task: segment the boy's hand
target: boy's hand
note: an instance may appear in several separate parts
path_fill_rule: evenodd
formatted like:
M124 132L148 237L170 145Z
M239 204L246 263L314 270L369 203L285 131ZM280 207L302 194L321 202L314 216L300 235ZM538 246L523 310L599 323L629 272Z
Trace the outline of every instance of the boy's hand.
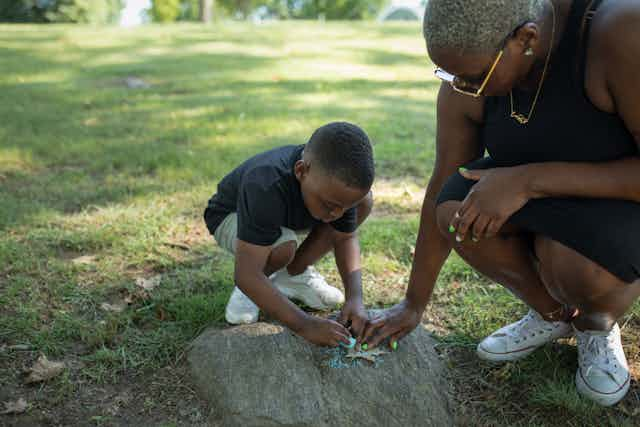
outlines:
M369 318L362 302L361 298L352 298L347 300L342 309L338 320L342 325L346 326L350 323L350 328L354 336L358 342L362 341L365 328L369 322Z
M342 325L334 321L312 316L308 316L303 326L297 333L311 343L321 346L329 346L334 347L338 346L341 342L345 344L349 344L349 339L351 335L347 329Z

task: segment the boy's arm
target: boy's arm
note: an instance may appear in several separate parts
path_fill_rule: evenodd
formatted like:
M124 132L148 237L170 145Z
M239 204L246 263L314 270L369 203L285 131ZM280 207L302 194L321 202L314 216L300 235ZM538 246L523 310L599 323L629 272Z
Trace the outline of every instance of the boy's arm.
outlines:
M272 247L254 245L238 239L236 250L235 273L235 282L239 289L249 297L253 302L270 315L296 333L309 341L319 345L337 346L341 342L348 344L350 334L343 326L336 322L307 315L278 291L270 282L263 272Z
M365 326L368 321L368 316L364 308L363 301L361 278L361 265L359 241L356 232L350 233L343 233L333 229L334 249L336 264L345 288L346 300L340 316L340 323L346 324L351 320L351 328L357 340L361 341Z

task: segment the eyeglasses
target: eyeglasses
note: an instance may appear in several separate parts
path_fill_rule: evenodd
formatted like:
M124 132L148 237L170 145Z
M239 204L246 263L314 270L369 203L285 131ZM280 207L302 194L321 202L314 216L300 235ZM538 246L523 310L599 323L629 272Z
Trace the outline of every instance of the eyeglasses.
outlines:
M450 84L453 89L457 92L477 98L481 96L493 73L504 53L504 49L501 49L480 86L475 90L469 90L468 87L476 87L475 84L468 82L461 78L453 75L439 68L435 69L435 75L441 80Z

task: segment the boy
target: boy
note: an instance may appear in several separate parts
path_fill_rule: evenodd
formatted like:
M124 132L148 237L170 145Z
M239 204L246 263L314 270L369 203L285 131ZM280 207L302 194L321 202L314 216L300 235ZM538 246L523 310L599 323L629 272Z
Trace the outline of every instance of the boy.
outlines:
M256 322L260 308L307 340L318 345L336 346L340 343L349 344L351 334L345 327L349 326L359 339L368 320L362 301L359 245L355 229L369 216L373 203L370 190L374 177L373 153L368 137L358 126L344 122L334 122L321 127L314 132L307 144L277 148L250 158L221 180L218 186L218 192L210 199L204 215L207 227L220 246L235 255L235 287L226 308L226 320L233 324ZM336 263L346 291L346 302L342 292L331 286L311 266L330 250L334 250ZM308 315L286 298L294 298L315 309L328 309L345 302L338 322ZM311 230L299 248L295 231Z

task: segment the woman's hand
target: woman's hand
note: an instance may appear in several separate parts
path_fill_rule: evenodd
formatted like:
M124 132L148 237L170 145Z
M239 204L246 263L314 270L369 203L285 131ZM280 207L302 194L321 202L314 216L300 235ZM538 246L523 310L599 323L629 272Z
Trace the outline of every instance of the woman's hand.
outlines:
M369 322L364 332L363 343L367 343L369 348L373 348L386 338L390 336L389 345L394 350L397 345L397 341L414 330L420 322L422 317L422 312L416 309L407 303L406 299L396 305L384 311L380 316Z
M479 170L468 170L461 167L459 171L463 177L477 181L471 189L459 208L451 222L449 230L456 233L456 240L461 242L470 236L475 242L481 238L489 238L494 237L509 218L527 203L530 198L527 187L528 178L525 172L526 166L510 167Z

